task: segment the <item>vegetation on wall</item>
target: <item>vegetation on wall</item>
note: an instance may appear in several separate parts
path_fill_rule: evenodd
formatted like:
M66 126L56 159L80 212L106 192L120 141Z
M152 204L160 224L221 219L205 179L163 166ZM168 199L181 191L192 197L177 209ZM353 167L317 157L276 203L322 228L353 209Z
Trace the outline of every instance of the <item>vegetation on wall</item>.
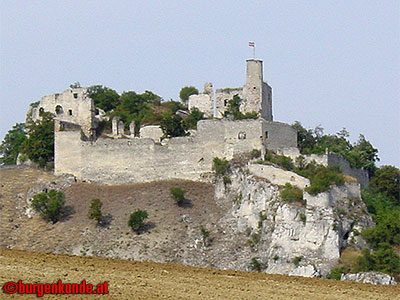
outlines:
M258 117L258 113L256 112L248 112L244 114L240 111L240 107L242 100L239 95L234 95L232 99L228 101L228 104L226 112L224 113L225 117L229 117L234 119L232 120L252 119L257 119Z

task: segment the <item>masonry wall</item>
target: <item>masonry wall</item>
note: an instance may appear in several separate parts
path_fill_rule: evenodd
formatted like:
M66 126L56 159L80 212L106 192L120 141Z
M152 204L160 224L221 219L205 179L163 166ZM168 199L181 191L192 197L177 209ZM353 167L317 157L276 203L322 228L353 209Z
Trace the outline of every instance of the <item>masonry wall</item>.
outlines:
M365 187L367 186L369 182L369 178L368 173L367 171L363 169L353 168L351 167L348 161L341 156L334 153L330 153L327 155L328 165L331 166L337 166L342 170L343 174L351 176L357 179L361 186Z
M195 106L197 108L205 114L205 116L209 117L213 117L213 101L211 95L207 94L199 94L197 95L193 95L189 96L188 104L188 108L191 112Z
M83 88L79 88L75 89L68 89L63 92L45 96L41 98L39 106L32 110L32 118L34 121L40 119L40 112L41 110L55 114L56 118L63 121L80 125L82 129L87 136L91 136L91 129L95 126L93 125L94 115L94 108L93 101L87 95L87 89Z
M263 142L261 138L262 130L262 120L254 120L232 121L226 120L203 120L198 123L198 131L194 136L172 138L162 145L154 142L152 139L124 138L119 139L101 138L96 141L80 141L79 132L56 132L56 157L55 170L56 174L67 173L72 174L83 180L106 184L120 184L179 178L199 181L207 180L207 176L212 170L212 159L216 157L231 159L234 155L255 149L262 150Z
M297 131L289 125L284 123L262 120L262 134L264 142L266 149L276 151L285 148L292 148L297 147Z
M243 90L242 88L227 88L223 89L218 89L217 88L215 98L216 96L216 103L217 117L221 119L224 115L224 113L227 109L228 105L228 101L232 99L235 95L239 95L243 100L242 94Z

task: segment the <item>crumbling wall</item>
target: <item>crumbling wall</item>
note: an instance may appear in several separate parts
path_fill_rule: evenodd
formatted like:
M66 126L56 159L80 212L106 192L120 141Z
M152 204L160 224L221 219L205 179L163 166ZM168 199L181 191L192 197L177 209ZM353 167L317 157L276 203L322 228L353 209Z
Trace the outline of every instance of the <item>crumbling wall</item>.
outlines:
M357 180L361 185L361 186L365 187L367 186L369 182L369 178L368 173L366 170L357 168L352 168L347 160L340 155L334 153L330 153L327 155L328 165L331 166L337 166L342 170L343 174L348 175L357 179Z
M262 132L262 120L254 120L233 121L225 120L203 120L198 123L197 135L172 138L160 144L151 139L143 138L127 138L121 139L101 138L96 141L82 141L78 132L65 132L61 131L56 133L56 159L55 170L57 174L66 173L74 175L83 180L107 184L118 184L170 179L174 178L203 181L212 170L212 161L214 157L232 159L235 155L251 151L255 149L262 151L264 146L261 138Z
M243 88L226 88L222 89L217 89L216 92L216 104L217 116L218 118L222 118L229 105L229 100L230 100L236 95L241 96L239 97L243 98L242 96Z
M262 134L263 140L265 144L266 149L276 151L286 148L292 148L297 147L297 131L289 125L284 123L268 121L262 120L263 127L262 128Z
M38 106L38 107L32 109L32 120L35 121L40 119L40 112L50 112L54 114L56 119L70 123L74 123L80 125L83 131L86 136L91 136L94 128L94 119L95 113L93 100L87 96L87 88L77 88L75 89L68 89L61 93L56 93L42 97Z

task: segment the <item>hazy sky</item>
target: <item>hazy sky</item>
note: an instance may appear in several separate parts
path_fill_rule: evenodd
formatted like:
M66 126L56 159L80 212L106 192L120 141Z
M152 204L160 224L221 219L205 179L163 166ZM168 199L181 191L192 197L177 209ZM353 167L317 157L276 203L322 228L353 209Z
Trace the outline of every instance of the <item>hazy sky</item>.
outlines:
M264 78L273 87L273 112L275 120L291 123L298 119L305 127L323 126L325 133L336 133L344 127L351 133L350 139L355 142L361 132L380 152L381 164L393 164L400 167L400 1L337 1L232 1L141 1L101 0L57 1L0 0L1 17L0 122L0 140L15 122L23 122L29 105L43 96L67 89L72 82L79 81L83 87L101 83L120 92L131 90L139 92L150 90L167 99L178 99L179 90L186 85L193 85L202 90L205 81L210 81L218 88L243 86L245 79L245 60L252 57L252 49L248 45L249 40L256 43L256 57L264 60Z

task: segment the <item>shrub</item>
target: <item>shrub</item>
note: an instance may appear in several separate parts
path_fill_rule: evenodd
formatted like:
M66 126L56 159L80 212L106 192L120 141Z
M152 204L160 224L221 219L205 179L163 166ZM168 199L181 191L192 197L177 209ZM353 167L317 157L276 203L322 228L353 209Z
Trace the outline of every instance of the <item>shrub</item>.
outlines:
M221 159L217 157L216 156L213 160L213 167L212 167L215 172L216 176L221 176L225 175L229 172L230 168L229 163L226 159Z
M101 199L92 199L89 209L88 216L89 220L90 219L96 220L98 224L100 224L103 218L103 216L101 210L103 204L102 203L100 200Z
M204 119L204 113L199 110L198 108L194 107L191 111L190 115L184 120L184 124L185 123L187 128L192 129L197 129L197 122L200 120Z
M141 230L143 230L145 226L144 220L148 218L148 215L147 211L143 210L136 210L135 212L131 214L129 219L128 222L128 226L132 228L137 234L140 234Z
M207 230L201 225L200 226L200 230L202 235L203 245L206 246L207 246L207 240L210 235L210 232Z
M328 279L341 280L341 275L349 272L349 269L347 267L343 266L340 267L331 269L331 270L328 276L327 277Z
M263 263L259 262L258 258L254 257L250 260L250 268L253 270L260 272L262 268L262 264Z
M249 238L248 243L251 247L255 247L259 242L261 238L261 233L259 232L257 233L255 233L251 234L250 239Z
M276 254L273 258L274 262L275 261L279 260L279 256L277 255Z
M298 256L300 257L295 257L293 260L293 262L296 267L298 267L300 262L303 258L303 256Z
M223 182L226 187L227 184L231 184L232 182L231 178L229 176L225 175L223 177Z
M171 112L167 112L163 117L161 121L160 122L160 127L164 133L163 137L169 137L167 138L173 137L186 136L188 135L187 130L187 125L180 116L175 114Z
M304 202L303 195L303 191L299 188L295 186L293 186L289 183L286 183L283 189L280 190L280 195L283 201L290 202L298 202L302 204L306 204Z
M171 187L170 192L176 203L179 206L183 205L185 203L185 199L184 195L186 192L186 191L180 188L172 188Z
M269 161L287 170L292 170L294 169L294 165L293 161L290 157L283 155L279 155L274 152L275 151L268 150L264 156L265 161Z
M343 175L341 174L335 169L331 167L324 167L326 168L321 168L315 175L311 177L310 182L311 180L311 186L307 187L306 188L305 190L309 193L313 195L315 195L319 193L328 191L330 189L331 185L337 185L339 186L344 184L345 182Z
M300 220L304 223L302 224L306 224L306 219L307 221L306 215L302 213L300 213L299 218L300 216Z
M65 203L65 197L63 193L55 190L51 190L47 193L40 193L34 196L31 205L34 210L40 214L42 218L48 221L55 223L60 219L62 209Z
M257 149L253 149L250 154L251 159L253 159L261 157L261 151Z

